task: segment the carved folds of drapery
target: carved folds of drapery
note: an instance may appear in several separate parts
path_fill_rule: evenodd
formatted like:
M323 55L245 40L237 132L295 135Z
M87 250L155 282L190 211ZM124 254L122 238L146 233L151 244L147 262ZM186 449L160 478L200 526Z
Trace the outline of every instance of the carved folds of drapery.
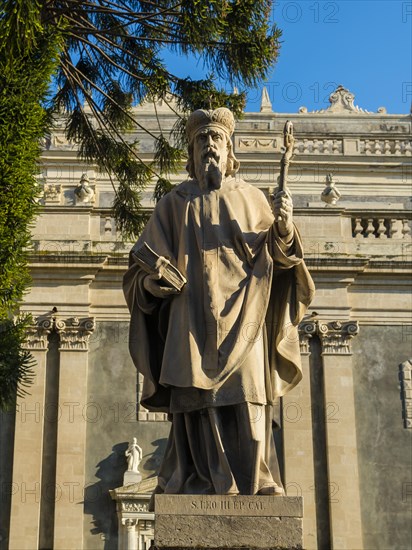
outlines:
M90 337L94 330L95 326L95 321L93 317L81 318L74 317L66 319L55 317L37 317L31 326L26 330L26 339L25 348L31 350L47 350L48 346L48 336L53 331L57 332L60 338L59 351L87 351Z
M344 322L338 321L327 322L327 323L317 320L308 319L301 322L299 326L300 346L302 355L310 353L309 346L310 339L315 335L319 336L322 350L322 354L351 355L351 341L359 332L359 321L348 321Z

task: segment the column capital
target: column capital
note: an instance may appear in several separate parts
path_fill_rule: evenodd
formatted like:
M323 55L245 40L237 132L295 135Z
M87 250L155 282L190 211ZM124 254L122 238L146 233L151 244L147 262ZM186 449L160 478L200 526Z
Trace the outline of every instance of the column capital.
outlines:
M31 325L27 327L26 332L26 339L24 345L24 349L35 351L34 350L46 351L48 348L48 336L53 328L53 319L49 317L48 318L40 317L36 317Z
M310 340L317 332L317 321L312 319L304 320L299 324L298 330L299 334L300 351L302 355L310 355L310 347L309 349Z
M298 328L300 343L300 350L302 355L310 355L310 339L315 335L319 336L322 349L322 355L351 355L351 341L359 332L359 322L354 320L341 322L337 321L323 322L323 321L310 318L301 322Z
M322 347L322 355L351 355L351 341L359 332L359 321L354 321L340 322L339 320L326 323L318 322L318 334L320 338Z
M130 529L132 529L136 527L138 522L138 518L122 518L121 521L122 525Z
M87 351L88 349L89 339L95 328L95 320L93 317L81 318L81 319L75 317L64 320L55 318L55 327L56 331L60 336L60 342L59 351Z

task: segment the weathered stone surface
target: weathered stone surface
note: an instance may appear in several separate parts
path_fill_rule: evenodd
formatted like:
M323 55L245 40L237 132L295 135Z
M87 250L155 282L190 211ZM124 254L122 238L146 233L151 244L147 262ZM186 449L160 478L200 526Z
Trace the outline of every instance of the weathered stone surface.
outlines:
M285 549L302 549L302 518L294 518L235 516L194 516L162 515L155 518L155 545L162 550L166 548L202 548L206 549L217 548Z
M215 548L238 549L302 549L302 499L298 497L234 496L216 495L155 495L155 547L159 549L206 549L211 550Z
M213 516L217 515L224 516L260 516L303 517L303 505L302 498L298 497L281 497L246 495L239 496L235 495L231 496L225 495L163 495L156 495L155 506L155 511L156 515L164 514L189 515Z

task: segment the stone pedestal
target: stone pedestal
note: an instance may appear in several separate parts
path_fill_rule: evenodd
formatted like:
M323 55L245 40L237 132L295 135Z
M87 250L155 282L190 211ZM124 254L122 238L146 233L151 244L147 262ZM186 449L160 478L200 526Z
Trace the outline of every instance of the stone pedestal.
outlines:
M155 549L166 550L206 549L210 550L225 549L273 550L302 549L302 531L303 499L298 497L240 496L211 495L155 495Z
M123 486L126 486L138 483L140 483L142 479L142 475L140 473L132 471L126 471L124 474L123 482Z

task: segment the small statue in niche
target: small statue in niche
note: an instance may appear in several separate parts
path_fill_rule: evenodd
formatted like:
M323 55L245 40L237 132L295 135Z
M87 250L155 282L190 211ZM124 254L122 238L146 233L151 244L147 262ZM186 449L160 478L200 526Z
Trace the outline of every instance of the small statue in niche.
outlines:
M94 197L94 193L93 189L89 186L89 178L85 172L81 177L79 185L75 188L74 193L76 198L76 202L86 203L91 202Z
M330 172L326 177L327 184L325 188L321 194L321 200L328 205L333 206L337 203L341 196L341 194L335 185L333 181L333 177Z
M128 466L127 470L132 472L139 473L138 467L142 458L142 450L137 443L137 439L133 437L133 442L129 444L129 448L125 451L125 455L127 459Z

